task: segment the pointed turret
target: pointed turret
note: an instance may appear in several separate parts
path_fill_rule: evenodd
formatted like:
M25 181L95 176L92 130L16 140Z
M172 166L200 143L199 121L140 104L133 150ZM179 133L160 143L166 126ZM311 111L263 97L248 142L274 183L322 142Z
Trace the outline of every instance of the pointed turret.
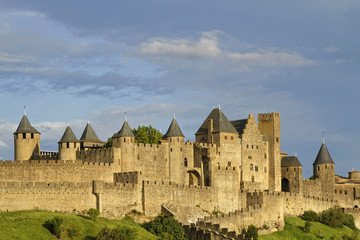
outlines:
M78 149L79 151L80 144L77 138L69 125L68 125L60 141L58 142L59 146L59 152L60 160L70 160L75 161L76 159L76 153Z
M40 154L40 134L31 124L27 116L25 111L24 114L19 124L17 129L14 133L14 160L27 160L31 159L32 156L35 156Z
M238 138L239 133L234 127L225 115L220 108L214 108L211 112L198 130L195 134L196 138L196 142L203 142L219 144L228 143L234 144L237 141L233 141Z
M313 165L324 164L335 164L332 159L326 146L324 140L321 146L317 156L313 164Z
M80 146L82 149L87 148L97 148L102 147L105 143L100 140L89 122L88 122L84 130L80 139Z
M72 130L70 126L67 126L67 127L61 139L58 143L73 142L78 142L78 140Z
M323 142L318 153L316 158L313 164L313 175L315 179L321 182L322 194L322 196L328 198L333 198L334 196L335 182L335 165L325 144L324 139Z
M115 136L115 138L124 137L135 137L127 121L128 120L125 120L123 125L120 131L113 135L113 139Z
M175 118L176 117L174 117L169 127L167 132L166 133L163 137L165 138L172 137L184 137L184 136Z
M13 134L22 133L34 133L41 134L33 127L32 126L29 120L26 115L27 114L24 114L15 133Z

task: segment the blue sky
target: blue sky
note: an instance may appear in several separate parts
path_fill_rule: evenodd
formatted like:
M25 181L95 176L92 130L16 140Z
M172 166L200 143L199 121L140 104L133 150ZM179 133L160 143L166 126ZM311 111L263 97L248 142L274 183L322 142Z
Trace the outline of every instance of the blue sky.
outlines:
M25 1L1 0L0 5L0 109L0 159L13 160L13 134L23 114L23 106L27 106L27 114L31 122L42 134L41 149L46 150L57 150L57 143L69 121L78 138L89 120L101 139L105 140L121 128L126 111L131 126L151 125L166 132L174 113L187 139L194 140L194 134L213 107L219 104L229 119L245 119L250 113L277 112L281 113L282 129L282 151L297 155L304 167L304 177L312 176L312 164L320 147L324 130L328 148L336 164L336 173L345 176L352 168L360 170L359 106L360 74L360 33L358 25L360 21L360 1L354 1L226 1L93 1Z

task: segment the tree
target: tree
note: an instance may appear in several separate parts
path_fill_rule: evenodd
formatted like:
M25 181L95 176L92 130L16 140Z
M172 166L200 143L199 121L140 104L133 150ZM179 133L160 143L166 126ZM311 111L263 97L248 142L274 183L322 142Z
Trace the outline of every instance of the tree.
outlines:
M155 129L151 125L147 126L138 126L138 128L136 130L134 127L133 132L135 136L135 142L138 143L145 143L156 144L162 139L162 135L159 130Z
M144 228L151 233L160 237L164 239L185 240L185 232L184 230L179 223L179 222L172 217L166 216L158 216L153 220L143 225Z
M106 144L102 147L105 148L107 148L112 147L113 143L112 139L110 136L107 140Z

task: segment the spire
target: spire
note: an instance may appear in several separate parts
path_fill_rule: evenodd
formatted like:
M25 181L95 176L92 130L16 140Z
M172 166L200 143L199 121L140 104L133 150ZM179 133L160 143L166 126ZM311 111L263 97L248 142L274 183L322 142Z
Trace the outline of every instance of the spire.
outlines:
M165 138L170 137L184 137L184 136L175 118L175 115L169 127L167 132L166 133L163 137Z
M24 106L24 114L26 117L26 106Z
M127 121L128 120L125 120L123 125L120 131L113 135L113 137L134 137L134 135Z
M315 161L314 161L313 165L322 164L334 164L334 163L325 144L324 141L321 146Z
M67 126L67 127L61 139L58 143L69 142L78 142L78 140L72 130L70 126Z
M209 119L213 119L213 132L221 132L238 133L238 132L231 123L225 115L220 109L221 108L216 108L211 111L211 112L198 130L195 134L195 135L202 134L207 134L208 132L208 121Z
M90 141L101 142L94 130L90 124L89 121L88 122L84 130L80 139L80 141Z
M323 138L322 143L325 144L325 132L323 130L322 135Z
M33 127L32 127L30 122L26 115L26 111L24 111L24 114L21 120L15 133L13 134L22 133L36 133L41 134Z

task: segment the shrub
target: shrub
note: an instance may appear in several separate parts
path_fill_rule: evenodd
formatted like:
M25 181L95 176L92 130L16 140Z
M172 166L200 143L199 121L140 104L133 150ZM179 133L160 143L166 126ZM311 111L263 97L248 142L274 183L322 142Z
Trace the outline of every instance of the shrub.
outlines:
M161 235L162 234L166 233L168 234L164 234L169 238L166 239L172 239L168 236L170 235L172 236L174 240L185 240L185 232L183 228L181 226L173 217L165 216L158 216L153 220L147 223L143 224L144 228L151 233L160 237Z
M320 220L320 219L319 215L314 211L310 210L309 211L305 211L301 216L302 219L306 221L309 221L316 222Z
M58 238L60 238L62 230L61 226L63 221L63 219L59 217L54 217L52 220L48 221L45 222L44 226L54 235Z
M87 211L87 215L89 215L89 217L93 220L95 220L100 214L100 213L97 209L91 208Z
M309 233L310 231L311 225L312 225L310 221L306 221L305 224L303 231L306 233Z
M335 207L323 211L320 215L320 221L326 225L331 226L329 227L334 227L338 228L343 226L344 220L345 219L344 214L340 208Z
M355 225L354 217L350 214L344 214L344 219L343 224L351 229L356 230L358 230Z
M70 239L74 239L73 238L80 235L81 231L81 227L77 225L71 225L67 227L66 230L67 235Z
M256 240L258 239L258 228L255 226L251 224L251 225L248 226L246 234L245 233L246 239L249 239L253 238L251 239Z
M110 229L106 227L104 228L97 234L96 239L97 240L132 240L136 239L137 234L135 230L128 227L122 226L121 228L120 226L114 229Z

